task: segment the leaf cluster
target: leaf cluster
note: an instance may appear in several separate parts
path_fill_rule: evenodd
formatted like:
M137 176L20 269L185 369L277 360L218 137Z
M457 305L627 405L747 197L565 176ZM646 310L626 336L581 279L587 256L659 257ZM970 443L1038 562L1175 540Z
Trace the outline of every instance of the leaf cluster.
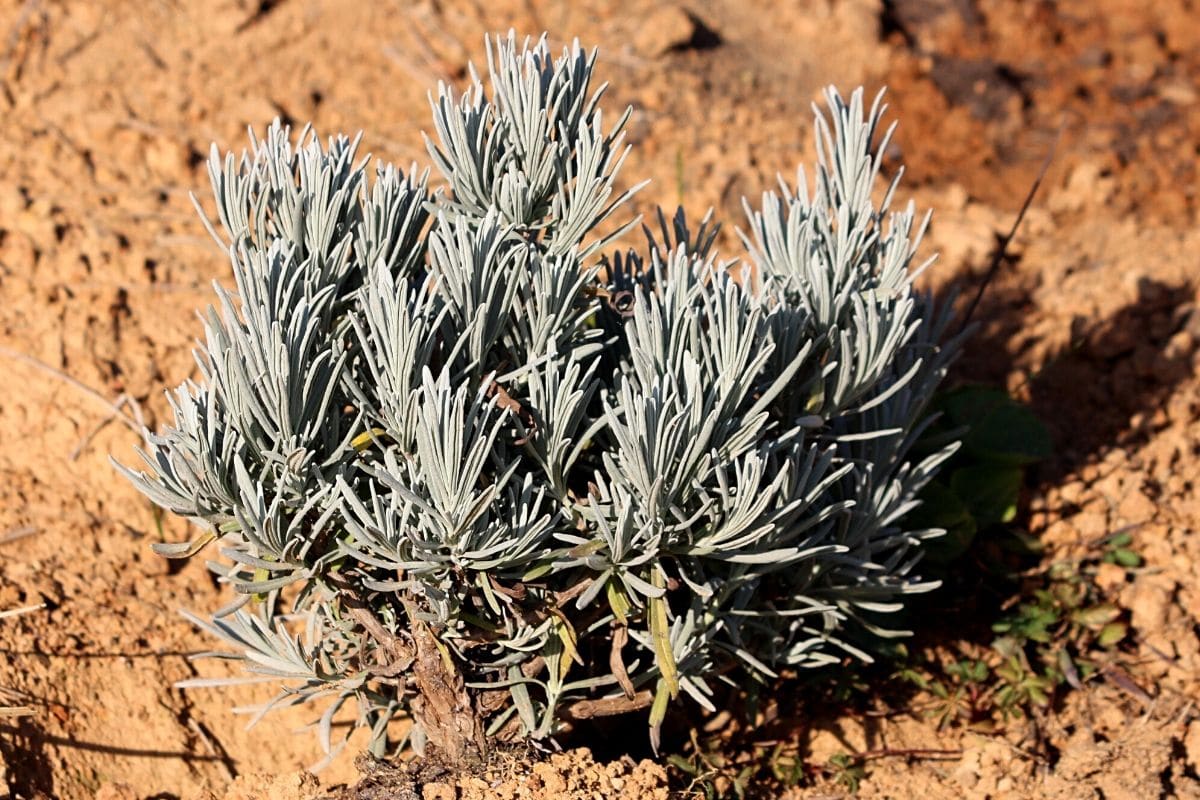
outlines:
M963 724L986 728L998 721L1025 716L1037 709L1048 707L1061 692L1078 687L1120 660L1120 647L1128 638L1127 615L1105 597L1092 578L1095 565L1101 561L1112 562L1115 552L1136 559L1123 535L1116 536L1098 557L1079 563L1059 562L1029 577L1023 590L1013 598L1012 606L990 625L995 637L990 646L945 663L909 664L898 670L898 677L929 693L931 702L927 711L940 725Z

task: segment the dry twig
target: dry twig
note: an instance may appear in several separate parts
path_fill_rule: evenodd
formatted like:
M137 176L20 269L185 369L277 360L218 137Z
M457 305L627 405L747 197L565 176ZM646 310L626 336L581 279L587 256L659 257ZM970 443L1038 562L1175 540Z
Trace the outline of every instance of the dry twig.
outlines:
M50 365L32 356L4 346L0 346L0 355L29 365L75 388L104 407L116 418L140 436L142 435L142 428L135 419L125 415L120 407L127 402L124 395L116 401L111 401L100 393L69 374Z

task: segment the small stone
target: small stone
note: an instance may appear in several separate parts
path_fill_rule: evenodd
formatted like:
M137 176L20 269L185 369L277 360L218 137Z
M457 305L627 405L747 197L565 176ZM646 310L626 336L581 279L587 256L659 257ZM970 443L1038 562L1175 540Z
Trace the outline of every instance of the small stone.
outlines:
M1128 606L1131 613L1131 621L1134 628L1145 635L1156 630L1165 623L1173 592L1173 582L1171 587L1144 577L1134 584L1128 602Z
M635 47L643 56L652 57L660 56L672 50L684 48L691 42L697 31L696 19L682 8L676 5L664 5L649 14L645 19L635 39Z
M567 786L561 774L552 765L544 763L539 763L534 765L533 770L534 774L541 780L544 788L550 797L556 796L566 791Z
M456 800L454 788L446 784L440 783L429 783L422 787L422 796L423 800Z
M1059 494L1063 502L1075 505L1081 505L1086 487L1082 481L1074 480L1064 484L1059 490Z
M466 776L460 779L460 786L464 795L470 797L475 795L480 796L486 796L491 787L488 781L476 776Z
M974 789L979 782L981 774L980 753L979 748L969 748L964 751L959 764L952 773L952 777L965 789L969 790Z
M1186 81L1172 81L1163 84L1157 88L1160 97L1170 103L1181 106L1193 106L1198 98L1195 91Z
M1110 592L1118 589L1125 584L1127 574L1125 568L1113 563L1102 563L1098 566L1095 578L1096 585L1102 590L1106 592Z
M1039 534L1039 538L1048 546L1056 547L1077 544L1081 538L1079 532L1069 523L1061 519L1056 519L1048 524Z
M1108 523L1105 515L1095 511L1088 511L1076 515L1070 519L1071 525L1077 530L1084 541L1094 541L1104 536L1108 531Z
M174 176L187 171L189 163L190 151L186 143L162 136L152 139L146 147L145 152L145 159L148 167L157 174Z
M1139 489L1131 489L1126 492L1118 507L1118 515L1127 523L1143 522L1153 518L1157 509L1155 503L1144 493Z
M1171 335L1163 349L1162 355L1173 361L1184 361L1195 351L1195 338L1193 332L1189 330L1179 330Z
M1048 205L1053 212L1074 212L1091 205L1103 205L1112 194L1116 180L1103 174L1103 166L1097 162L1085 162L1077 165L1072 169L1064 187L1052 194Z

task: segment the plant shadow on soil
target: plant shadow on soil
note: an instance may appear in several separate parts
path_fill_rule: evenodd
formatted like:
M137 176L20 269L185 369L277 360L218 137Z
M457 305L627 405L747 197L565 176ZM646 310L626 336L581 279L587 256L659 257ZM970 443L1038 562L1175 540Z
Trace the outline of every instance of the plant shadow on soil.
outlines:
M227 755L197 755L190 752L121 747L97 742L82 741L72 737L50 736L30 718L20 718L11 724L0 725L0 757L9 770L7 790L15 798L53 798L58 796L55 791L53 762L47 752L47 746L95 752L118 756L163 759L179 759L190 762L221 761L232 767L232 763ZM175 800L178 796L167 792L149 796L146 800Z
M1200 328L1200 312L1193 304L1194 288L1186 284L1170 285L1144 278L1138 281L1138 298L1108 317L1094 321L1076 316L1071 323L1071 345L1048 357L1044 366L1027 380L1028 405L1053 434L1053 456L1031 470L1032 486L1051 487L1078 469L1100 458L1108 448L1129 446L1147 433L1154 414L1191 371L1191 352L1169 352L1169 339L1183 328ZM1016 359L1006 350L996 350L997 344L1019 340L1031 306L1029 289L1016 286L989 286L975 318L980 328L968 342L955 374L958 380L1002 386L1005 377L1015 371ZM1131 427L1130 420L1136 416L1144 420L1141 428Z
M0 794L0 798L56 798L54 761L48 753L49 748L88 751L116 756L175 760L189 762L221 761L232 771L234 765L231 758L222 750L212 756L184 751L125 747L108 743L82 740L75 737L49 735L36 720L36 716L20 716L0 724L0 762L7 770L7 785L0 785L9 794ZM56 658L123 658L158 657L162 654L118 653L97 653L67 654L55 653ZM52 712L57 704L26 694L20 694L22 704ZM145 800L176 800L177 795L164 792L149 796ZM44 657L46 653L23 653L8 651L10 655L36 655Z
M9 724L0 725L0 758L10 771L7 790L17 797L55 797L51 763L45 751L45 741L41 730L28 718L19 718Z
M1193 306L1194 288L1141 279L1137 299L1104 319L1073 318L1070 345L1044 358L1044 365L1017 388L1018 397L1048 430L1053 444L1050 457L1026 469L1022 497L1056 486L1088 465L1100 461L1110 449L1131 446L1151 432L1155 414L1191 371L1191 351L1171 353L1168 344L1173 335L1185 327L1200 325L1200 312ZM927 619L934 608L943 623L934 628L917 624L914 642L967 640L986 645L994 635L991 627L1003 605L1019 588L1012 574L1039 562L1038 554L1020 546L1015 532L1025 528L1028 514L1023 501L1018 517L1006 526L981 530L966 553L942 570L943 587L911 604L913 620ZM947 383L1004 387L1006 378L1019 370L1016 344L1032 310L1029 288L1001 283L987 287L972 321L977 325ZM979 288L978 278L961 279L962 297L971 297Z

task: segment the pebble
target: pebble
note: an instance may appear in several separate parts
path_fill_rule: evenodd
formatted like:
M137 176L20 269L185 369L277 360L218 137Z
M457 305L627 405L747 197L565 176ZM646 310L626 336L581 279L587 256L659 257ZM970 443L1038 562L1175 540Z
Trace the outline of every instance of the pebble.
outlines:
M1106 592L1110 592L1118 589L1125 584L1127 575L1126 569L1114 563L1101 563L1097 568L1095 579L1096 585L1102 590Z
M567 785L559 771L550 764L546 763L538 763L533 766L533 771L536 776L541 779L544 789L549 795L553 797L567 790Z
M1078 480L1074 480L1065 484L1059 489L1059 493L1063 502L1075 505L1080 505L1086 488L1084 483Z
M673 49L680 48L688 44L696 33L696 22L689 13L677 5L664 5L655 10L645 18L635 39L635 48L642 55L648 57L657 57L665 54Z
M1131 623L1140 632L1150 632L1158 629L1166 621L1174 587L1173 581L1168 581L1169 586L1149 575L1144 575L1133 585L1126 604L1131 613Z
M979 748L969 748L964 750L960 763L952 773L952 777L964 788L969 790L974 788L979 783L981 771L980 752Z
M1144 493L1139 489L1129 489L1125 494L1118 507L1118 514L1124 522L1129 523L1143 522L1153 518L1157 509L1156 504Z
M190 151L186 143L164 136L159 136L150 140L145 149L145 159L148 167L156 173L170 176L187 173L189 163Z
M1093 541L1102 537L1108 532L1108 524L1106 515L1093 511L1085 511L1070 518L1071 525L1077 530L1084 541Z

